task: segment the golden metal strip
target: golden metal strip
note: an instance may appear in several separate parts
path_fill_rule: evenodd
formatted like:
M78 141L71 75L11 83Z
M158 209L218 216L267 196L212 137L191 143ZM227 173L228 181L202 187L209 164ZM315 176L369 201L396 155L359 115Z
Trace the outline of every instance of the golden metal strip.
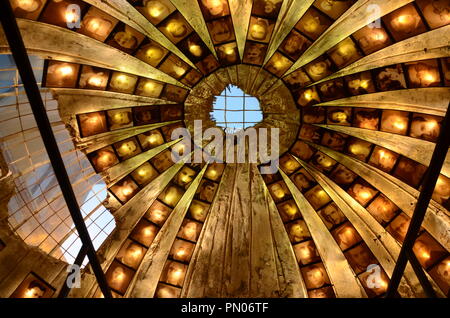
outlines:
M216 58L217 60L217 54L213 44L199 5L197 1L189 0L170 0L173 4L180 12L200 37Z
M275 203L270 195L267 187L263 186L263 194L266 199L270 216L272 231L275 242L274 244L276 249L283 250L279 253L291 256L282 260L281 264L283 268L283 273L285 277L289 279L288 285L291 290L286 291L288 297L297 298L307 298L308 295L305 283L298 269L298 264L289 238ZM257 177L261 185L266 185L260 174L258 172Z
M136 9L131 4L125 0L82 0L89 3L129 25L165 47L170 51L178 56L194 68L196 68L194 64L167 38L149 21Z
M389 109L407 111L428 114L444 117L448 107L448 97L450 94L450 88L446 87L432 87L430 88L418 88L384 92L354 96L322 103L313 106L328 106L351 107L358 107L382 109Z
M395 266L395 262L400 252L400 246L396 241L361 205L339 186L332 181L322 173L302 160L296 158L303 167L311 174L327 193L355 228L368 247L373 253L389 277L391 277ZM406 269L401 283L402 287L398 289L401 297L423 297L423 292L420 284L411 266L409 264Z
M105 181L107 183L107 187L109 188L119 181L123 177L124 177L130 173L138 167L152 158L161 152L182 140L182 138L166 143L142 153L136 156L122 162L104 171L99 174Z
M176 206L173 210L153 241L144 258L128 290L126 296L136 298L153 298L157 285L171 248L190 205L206 169L206 164L193 181Z
M279 171L283 178L296 203L309 230L327 271L331 282L334 286L335 293L338 298L348 298L352 297L363 298L367 296L362 286L335 240L315 210L286 174L280 168Z
M243 59L245 45L250 18L252 5L252 0L228 0L233 23L236 37L237 44L241 60Z
M82 149L87 153L90 153L94 151L117 142L140 134L151 130L175 123L179 122L181 121L174 121L170 122L159 123L142 126L126 128L126 129L115 131L80 139L75 138L74 142L77 148Z
M284 3L280 13L274 33L277 35L272 37L263 65L267 63L270 58L278 48L286 37L315 0L311 0L299 1L293 0L288 5L286 0L285 0L286 6ZM287 7L286 8L285 16L282 16L283 7Z
M435 147L435 143L416 138L379 131L365 129L353 127L349 127L333 125L326 125L318 124L318 126L347 134L381 146L390 150L398 153L422 164L428 166L430 162ZM448 153L441 171L445 176L450 177L450 153Z
M108 45L86 36L60 27L30 20L18 19L18 23L24 42L29 54L36 55L47 59L64 60L64 61L90 65L133 74L149 78L187 88L184 84L144 62L134 57ZM3 28L0 28L0 52L5 53L9 52L9 45L3 32Z
M449 25L415 36L403 41L396 43L362 58L356 61L348 66L313 84L321 83L332 79L380 67L412 61L418 61L427 59L440 58L450 56L450 25Z
M58 104L59 112L61 117L66 117L89 112L109 110L127 107L137 106L160 105L176 104L177 103L160 99L127 94L105 91L78 89L51 89L54 98L58 100Z
M288 74L309 63L343 40L356 31L372 22L379 17L381 17L415 0L392 0L388 1L382 0L359 0L350 8L323 33L305 52L286 74ZM372 6L376 5L379 11L375 14Z
M404 212L410 217L412 217L419 193L419 192L391 175L349 156L317 144L306 142L311 146L319 150L350 169L361 176L373 186L380 191ZM442 208L438 208L437 204L430 204L427 210L424 221L422 225L434 238L448 250L450 250L450 217L449 212ZM410 187L409 191L404 188Z

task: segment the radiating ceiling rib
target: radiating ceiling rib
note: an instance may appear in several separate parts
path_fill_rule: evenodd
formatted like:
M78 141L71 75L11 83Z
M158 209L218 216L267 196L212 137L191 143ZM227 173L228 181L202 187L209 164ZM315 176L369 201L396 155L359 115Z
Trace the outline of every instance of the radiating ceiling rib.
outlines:
M270 239L276 242L273 246L278 266L277 270L280 277L284 275L286 287L280 286L281 290L284 290L284 294L281 294L280 297L288 297L297 298L295 297L307 298L307 293L306 286L297 268L297 262L290 241L275 203L270 195L268 190L260 173L255 171L254 179L255 183L253 187L257 187L261 188L261 193L263 197L269 214L269 221L273 238L264 238L266 239ZM263 206L259 206L253 209L253 213L256 214L263 210ZM259 235L259 230L251 231L255 235Z
M111 262L126 238L128 237L132 230L146 212L157 197L184 165L187 158L185 158L173 165L140 191L131 199L113 213L117 222L117 229L104 247L103 246L100 252L108 262L103 265L105 270ZM145 201L145 205L141 203Z
M293 27L297 24L300 19L312 4L316 0L307 0L301 1L295 0L289 1L285 0L284 8L286 6L286 11L283 17L283 8L281 8L279 18L275 27L274 33L276 36L272 37L263 65L265 65L270 58L281 44ZM279 24L280 20L283 23Z
M394 269L396 260L400 252L400 246L390 234L353 198L344 190L315 168L301 160L296 158L300 163L316 180L323 188L355 228L366 244L373 253L388 276L391 277ZM413 271L412 266L407 266L403 280L403 287L399 288L399 292L402 297L420 297L424 295L419 282Z
M187 212L208 165L205 165L192 182L177 204L156 236L144 257L139 267L138 272L131 283L126 296L136 298L153 298L161 274L174 241L181 226L184 218Z
M346 134L357 137L364 140L381 146L405 156L422 164L428 166L431 160L431 158L435 145L435 143L407 136L400 135L379 131L365 129L361 128L332 125L316 125L318 126L326 128ZM450 178L450 153L448 153L443 166L441 173Z
M415 0L360 0L351 7L337 20L312 44L292 67L285 73L288 74L309 63L350 35L361 28L373 22L376 18L381 17ZM375 13L373 5L376 5L379 11Z
M356 73L385 66L413 61L446 57L450 55L450 24L443 27L427 32L421 34L399 42L373 53L358 60L346 67L319 81L313 84L321 83L328 80Z
M125 0L82 0L93 5L134 28L160 44L176 55L183 59L183 60L194 68L196 67L176 46L165 37L163 33L162 33L136 9L131 4Z
M364 177L364 179L381 192L411 218L417 201L418 191L412 188L396 178L385 172L342 153L333 150L320 145L306 142L311 146L319 150L350 169L359 175ZM448 250L450 250L450 215L443 209L437 209L431 205L428 209L423 223L423 227L441 244ZM404 189L408 187L411 188L410 191Z
M243 59L245 45L250 18L252 6L252 0L228 0L229 5L236 36L236 40L241 60Z
M319 253L323 261L329 277L337 297L354 297L363 298L367 297L365 292L359 281L356 277L347 260L329 231L315 210L285 173L280 169L279 171L294 199L310 232Z
M119 163L104 171L100 174L107 184L108 188L112 186L116 183L122 178L129 174L138 167L148 161L161 152L175 144L179 142L182 139L180 138L151 149L147 151L141 153L131 158Z
M222 282L224 269L223 267L226 243L222 238L229 223L230 213L228 214L227 205L223 203L231 200L236 172L236 165L231 165L227 164L223 172L221 182L218 188L215 198L210 207L210 211L207 217L198 241L201 242L201 248L196 248L192 256L185 278L186 283L183 287L180 297L190 297L194 298L203 297L220 297L222 285L217 282ZM208 266L199 266L196 264L208 264Z
M328 106L351 107L358 107L382 109L388 109L408 111L427 114L431 115L444 116L447 110L448 104L448 96L450 96L450 88L446 87L432 87L428 88L422 88L406 89L394 91L382 92L360 95L335 100L314 105L315 106Z
M207 27L204 19L199 5L197 1L189 0L170 0L173 4L179 11L184 17L207 46L217 60L217 54L213 44Z
M58 109L61 117L68 117L79 114L97 111L102 111L134 106L142 106L167 104L177 104L174 102L155 98L126 94L107 91L71 89L61 89L51 89L58 101Z
M180 122L181 121L170 121L172 122L167 122L152 124L147 125L143 126L126 128L118 131L111 132L104 134L81 139L80 141L76 140L76 146L81 149L83 149L86 153L90 153L119 141L144 133L151 130L175 123Z
M24 43L29 53L40 56L43 58L48 58L106 68L114 70L133 74L169 83L186 88L184 84L144 62L115 48L91 38L64 28L30 20L18 19L18 25L20 29ZM9 53L9 46L2 29L0 27L0 52L5 53Z

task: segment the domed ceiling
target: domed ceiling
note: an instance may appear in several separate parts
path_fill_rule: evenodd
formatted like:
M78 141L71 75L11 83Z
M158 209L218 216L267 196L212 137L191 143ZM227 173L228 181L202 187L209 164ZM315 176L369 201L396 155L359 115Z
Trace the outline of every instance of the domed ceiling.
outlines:
M450 88L450 0L357 0L127 0L10 0L29 54L45 59L42 74L42 90L49 90L57 103L57 111L75 146L89 161L91 173L104 181L108 190L104 205L115 219L115 229L99 244L98 255L114 297L349 297L353 298L382 297L386 293L449 104ZM222 130L220 136L192 139L172 133L185 126L192 135L219 126L213 112L214 104L224 97L225 111L243 111L232 98L220 95L234 84L247 96L258 99L264 118L253 127L279 130L278 170L266 175L267 160L231 162L214 152L214 144L235 136ZM450 159L447 155L413 251L438 295L447 297L450 286ZM51 266L42 274L32 264L1 288L3 296L25 297L30 274L48 297L56 296L63 283ZM424 297L424 291L411 265L407 265L398 290L400 297ZM71 290L72 297L102 297L88 265L83 273L82 288ZM1 53L8 53L8 45L2 33L0 40ZM25 239L12 223L8 223L18 237ZM272 138L268 148L276 155ZM195 129L195 121L201 121L201 129ZM41 247L43 254L56 255ZM245 145L249 153L257 148ZM226 149L236 150L232 143Z

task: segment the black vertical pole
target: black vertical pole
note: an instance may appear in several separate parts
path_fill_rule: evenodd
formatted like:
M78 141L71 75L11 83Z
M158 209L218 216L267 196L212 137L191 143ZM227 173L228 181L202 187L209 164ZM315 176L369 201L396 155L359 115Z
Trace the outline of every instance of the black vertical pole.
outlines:
M33 71L14 15L9 0L0 0L0 20L21 78L39 130L56 177L58 181L63 195L74 223L83 245L87 250L87 255L99 285L105 298L112 298L112 295L97 257L95 249L89 235L88 231L81 213L69 178L49 121Z
M387 292L386 297L394 297L405 269L408 259L408 254L412 253L412 249L423 221L444 161L448 152L450 143L450 111L448 108L441 126L441 132L438 139L426 174L422 185L422 189L419 195L413 215L394 270Z

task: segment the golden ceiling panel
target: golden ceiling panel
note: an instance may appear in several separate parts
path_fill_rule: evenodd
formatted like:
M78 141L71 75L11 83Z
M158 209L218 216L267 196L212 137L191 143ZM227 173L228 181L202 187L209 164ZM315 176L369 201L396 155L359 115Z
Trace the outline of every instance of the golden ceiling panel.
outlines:
M389 65L413 61L445 57L450 55L450 24L443 27L424 33L394 44L360 59L340 70L314 83L318 84L328 80Z
M270 197L267 187L263 187L261 194L265 199L269 212L270 225L272 229L273 239L277 243L274 247L275 251L273 252L279 255L277 259L278 271L279 273L283 272L286 280L279 282L286 285L285 291L285 295L294 298L300 297L301 298L307 297L307 292L305 284L301 276L296 268L295 256L293 253L289 239L287 235L275 203ZM255 188L260 186L264 181L259 173L255 173Z
M431 115L444 116L448 106L448 101L446 97L450 95L450 88L446 87L432 87L428 88L420 88L408 89L386 92L381 92L349 97L316 104L316 106L328 106L351 107L360 107L382 109L392 109L430 114Z
M156 41L177 55L194 68L196 68L194 64L171 42L152 24L138 11L128 2L125 0L83 0L112 15L120 20L131 24L131 26L139 30L150 38Z
M103 110L120 108L132 106L141 106L163 104L176 104L174 102L148 97L105 91L104 91L69 89L61 89L51 89L60 106L59 111L62 117L84 113Z
M106 260L102 265L105 270L111 263L115 254L116 254L126 238L130 233L138 222L142 217L159 194L184 165L183 161L176 163L153 181L124 205L114 212L115 217L118 221L117 228L121 230L116 231L108 240L106 244L99 250L99 254ZM146 202L146 204L135 204L132 202Z
M156 155L180 141L182 139L177 139L159 146L151 149L127 160L120 163L100 173L100 175L105 181L109 187L115 183L121 178L130 173L134 170L139 166L148 161Z
M395 266L395 260L400 252L400 247L393 237L353 198L344 190L326 177L318 170L306 163L299 160L302 165L317 181L324 189L333 200L356 229L367 245L374 254L389 277L391 277ZM419 297L424 294L411 266L407 266L401 285L404 286L398 289L402 297Z
M385 296L408 230L434 149L442 129L450 95L449 0L84 0L10 0L26 45L41 94L71 179L85 222L92 221L98 208L108 219L104 226L94 220L104 238L92 238L113 297L198 298L232 297L327 298L335 297L366 298ZM4 233L11 256L11 240L21 246L36 245L47 254L45 259L31 255L13 266L19 267L0 286L0 295L16 297L24 275L36 272L36 267L45 267L45 275L38 279L56 296L66 279L62 266L74 259L79 250L64 247L76 235L64 203L50 165L38 129L20 77L21 61L16 66L4 33L9 29L0 30L1 75L0 124L0 167L10 185L0 178L2 190L16 189L12 197L2 198L3 208L9 233L0 226L0 257L3 261ZM448 277L450 241L450 156L448 152L412 250L439 298L450 292ZM245 142L246 159L258 153L258 163L210 163L208 155L223 155L216 147L239 125L258 128L279 128L279 154L271 163L280 166L274 174L265 175L260 168L266 167L259 131L257 142ZM398 290L400 297L425 297L421 281L408 263ZM72 291L71 297L102 297L89 266L84 271L81 289ZM213 127L222 129L193 140L172 134L178 128L186 128L193 135L195 120L201 120L203 130ZM201 150L202 163L189 162L195 153L191 149ZM226 152L236 155L234 142L224 146ZM45 197L45 207L37 207L35 196ZM0 268L0 277L8 275L9 265ZM70 227L64 232L47 230L60 226ZM172 151L184 154L175 161ZM59 264L49 266L55 255ZM376 267L381 276L372 277Z
M297 1L294 0L290 1L284 1L283 7L281 8L280 17L275 28L277 37L273 37L270 44L263 64L266 64L269 59L281 44L281 43L289 33L291 30L315 0ZM285 15L282 16L283 11L285 11Z
M385 132L369 130L361 128L339 126L333 125L317 125L319 126L354 136L381 146L396 152L427 166L430 162L435 145L435 143L415 138ZM448 153L443 166L441 173L450 178L450 153Z
M418 191L408 185L384 172L358 160L349 156L325 147L308 142L308 144L324 153L352 170L359 175L363 175L366 181L382 192L396 205L409 216L412 217L416 202L417 204ZM450 216L448 212L441 208L435 208L432 203L428 209L422 226L440 243L448 250L450 250Z
M284 172L280 170L282 177L292 194L294 199L298 206L306 223L317 248L326 268L337 297L354 297L363 298L367 297L361 284L355 276L354 273L340 249L338 245L315 210L295 185Z
M153 298L155 292L160 274L163 270L164 265L169 254L170 250L189 207L208 165L205 165L201 171L191 183L189 187L177 204L176 206L154 240L143 260L141 264L141 270L129 289L128 293L131 297L146 298ZM150 285L154 287L149 288Z
M203 20L202 13L200 7L196 1L190 0L170 0L174 5L186 19L197 33L203 41L208 47L211 52L216 59L217 57L216 51L210 37L208 29L204 19Z
M147 77L184 87L186 86L164 73L136 58L132 56L119 51L94 39L89 38L83 35L55 26L33 21L20 19L18 23L22 33L24 42L29 52L46 58L50 58L70 62L83 63L94 66L103 67ZM9 48L5 37L2 31L0 38L0 49L4 52L8 52Z
M75 141L76 145L79 149L83 149L86 153L90 153L124 139L129 138L148 131L154 129L158 128L175 123L180 121L172 121L174 122L160 123L147 125L136 128L137 127L133 127L121 130L122 131L113 132L103 136L94 136L80 139Z
M359 0L337 20L313 43L293 66L288 70L287 75L312 61L357 30L371 23L379 17L381 17L413 1L414 0L392 0L388 1L380 0ZM378 9L373 9L375 4Z

